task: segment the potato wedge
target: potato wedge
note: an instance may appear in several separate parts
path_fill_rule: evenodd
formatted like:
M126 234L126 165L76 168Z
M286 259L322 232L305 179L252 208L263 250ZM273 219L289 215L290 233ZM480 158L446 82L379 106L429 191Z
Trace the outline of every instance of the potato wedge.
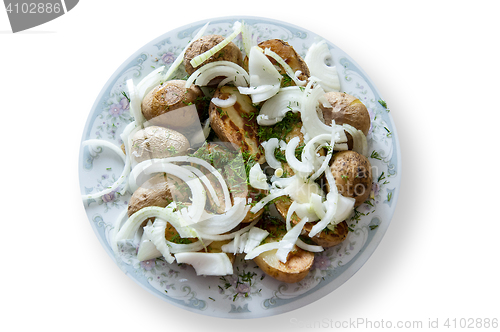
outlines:
M214 97L225 100L232 95L236 96L237 100L233 106L222 108L217 106L213 103L210 104L209 111L210 122L213 130L222 141L229 142L238 147L244 152L250 153L257 162L261 164L265 162L265 158L259 146L258 129L258 125L256 119L258 111L253 105L249 96L240 94L237 88L229 86L223 86L215 92Z
M298 282L307 276L314 262L314 253L303 250L295 246L293 250L288 255L286 263L281 262L276 255L276 250L271 250L263 253L253 259L253 260L262 270L266 274L280 281L288 283L293 283ZM284 223L277 225L266 218L260 221L259 227L270 232L270 236L265 239L266 242L278 241L286 233L286 229L284 227Z

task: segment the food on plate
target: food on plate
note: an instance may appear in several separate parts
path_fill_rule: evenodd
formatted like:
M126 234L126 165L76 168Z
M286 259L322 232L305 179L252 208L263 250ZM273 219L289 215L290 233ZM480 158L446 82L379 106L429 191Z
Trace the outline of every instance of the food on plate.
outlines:
M294 283L303 279L309 272L314 262L314 253L302 249L294 245L293 250L291 250L288 254L286 262L282 262L276 255L277 249L266 251L257 256L253 260L266 274L280 281L288 283ZM267 217L262 220L258 226L269 231L269 234L264 241L266 243L272 243L278 241L283 238L287 231L282 222L273 218Z
M354 206L358 206L366 201L371 192L372 184L372 172L370 163L366 157L354 151L349 150L347 151L341 151L334 156L332 165L330 167L332 173L338 190L343 196L354 198L356 201Z
M296 52L294 48L285 41L278 39L272 39L261 42L257 45L264 50L268 49L276 54L292 69L294 73L300 72L296 77L301 81L306 81L310 76L310 72L308 67L306 63L300 55ZM282 86L296 85L287 75L286 69L282 67L284 65L279 63L272 56L268 55L268 57L272 63L278 65L280 74L284 75L284 79L282 81Z
M210 124L219 139L223 141L229 142L239 147L245 152L251 155L260 163L264 162L265 158L259 147L258 128L256 117L258 113L258 109L253 105L251 99L246 95L241 94L236 87L228 86L224 86L216 90L211 102L209 110Z
M142 113L145 119L157 125L180 130L190 126L201 117L203 117L204 101L204 95L200 88L194 85L186 89L185 80L171 80L156 86L150 91L145 96L141 103ZM198 112L190 112L187 105L195 105Z
M113 190L129 191L131 195L126 215L117 222L109 244L118 254L120 244L140 238L137 244L137 260L157 259L191 265L198 275L221 276L232 274L235 257L254 261L268 276L287 283L299 282L310 273L316 254L341 243L349 236L348 222L356 208L369 199L372 186L372 172L367 152L370 118L366 108L357 97L341 92L336 68L330 63L328 46L323 41L311 45L304 58L286 41L275 39L258 42L253 39L250 27L236 21L229 36L203 35L208 25L203 27L167 70L163 67L156 69L139 82L127 81L133 120L121 134L124 153L110 145L125 160L125 167L121 177L106 190L83 197L94 198ZM235 39L241 33L241 46ZM185 76L186 80L172 79Z
M137 163L146 160L158 158L164 158L173 156L186 154L191 145L185 136L178 132L169 128L157 126L149 126L138 131L133 137L130 152L130 156Z
M207 35L195 40L187 49L183 59L185 70L189 76L197 69L190 63L194 58L210 50L219 44L224 41L225 37L218 35ZM203 62L202 65L212 62L219 61L229 61L242 66L243 64L243 56L241 50L235 43L231 41L220 50L211 55L208 59Z

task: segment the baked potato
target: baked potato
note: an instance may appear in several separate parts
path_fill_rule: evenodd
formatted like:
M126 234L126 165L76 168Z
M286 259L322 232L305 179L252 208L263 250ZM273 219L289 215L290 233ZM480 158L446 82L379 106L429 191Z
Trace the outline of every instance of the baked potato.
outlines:
M294 245L294 248L288 255L286 263L281 262L276 255L277 249L264 252L257 256L253 260L264 273L280 281L288 283L293 283L298 282L307 276L314 262L314 253L301 249ZM283 237L286 232L285 224L279 221L275 221L271 218L267 216L260 221L259 222L259 227L267 230L271 234L263 241L267 243L278 241Z
M202 91L199 86L193 85L187 89L185 80L171 80L157 86L147 93L142 102L141 106L142 112L146 120L151 124L170 128L178 131L191 126L206 117L206 102ZM196 107L188 107L192 105Z
M334 154L330 168L334 178L339 193L347 197L355 198L355 207L360 205L368 199L372 189L372 172L370 163L368 159L362 155L354 151L347 150ZM329 191L329 187L327 183L327 187Z
M175 176L163 173L159 173L150 178L135 191L131 197L128 204L128 216L130 216L144 207L153 206L165 207L174 201L179 202L189 202L190 190L186 183Z
M183 61L186 72L190 75L199 67L195 68L191 65L190 61L197 56L207 51L223 41L225 37L213 34L215 35L210 35L204 36L194 41L186 50ZM243 56L241 50L232 42L231 42L200 65L200 67L208 63L218 61L228 61L233 62L241 66L243 65Z
M188 139L180 133L174 130L168 128L156 126L151 126L140 130L133 136L130 151L131 157L138 163L145 160L160 158L164 158L173 156L186 154L190 146Z
M324 120L326 124L331 124L332 120L335 120L335 123L340 125L344 124L348 124L363 132L366 137L369 131L371 122L369 113L365 105L357 98L348 94L340 92L329 92L324 95L330 104L331 104L332 108L327 108L320 104Z
M300 55L296 52L294 48L286 42L282 40L278 39L271 39L262 42L257 45L261 48L264 49L268 48L280 56L292 69L295 72L299 70L301 73L298 77L299 80L304 81L310 77L310 73L309 69L307 65ZM282 75L286 75L286 72L272 57L268 56L268 57L272 63L279 66L278 70ZM282 87L286 86L295 85L293 81L284 79L286 80L282 80Z
M229 107L218 107L212 101L209 107L209 116L211 125L218 138L225 142L229 142L241 149L242 152L250 154L254 160L261 164L265 162L265 157L260 148L260 142L258 136L258 126L256 118L258 113L249 96L240 94L236 87L224 86L215 91L214 98L225 100L232 96L236 96L236 101L234 105Z

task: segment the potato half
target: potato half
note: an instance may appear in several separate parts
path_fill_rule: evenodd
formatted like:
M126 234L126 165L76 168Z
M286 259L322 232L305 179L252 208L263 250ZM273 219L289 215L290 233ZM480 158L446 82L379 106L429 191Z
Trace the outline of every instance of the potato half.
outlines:
M277 250L271 250L263 253L253 259L253 260L262 270L266 274L280 281L288 283L294 283L299 281L306 277L310 270L314 262L314 253L303 250L295 246L293 250L288 255L286 263L281 262L276 255ZM270 242L277 241L283 237L286 232L286 230L283 223L279 226L272 223L266 218L259 227L267 230L271 234L266 238L265 242Z
M214 98L218 98L223 100L227 99L232 95L237 98L235 104L229 107L218 107L212 102L209 108L209 117L212 128L217 135L222 141L231 143L235 146L241 148L242 151L247 152L254 157L257 162L261 163L265 162L265 156L259 148L260 144L258 136L258 125L256 120L258 113L249 96L240 94L237 88L229 86L224 86L215 91Z
M185 136L178 132L168 128L157 126L151 126L140 130L133 136L132 143L130 150L131 157L138 163L145 160L170 157L172 156L185 154L190 147L190 144L188 140Z

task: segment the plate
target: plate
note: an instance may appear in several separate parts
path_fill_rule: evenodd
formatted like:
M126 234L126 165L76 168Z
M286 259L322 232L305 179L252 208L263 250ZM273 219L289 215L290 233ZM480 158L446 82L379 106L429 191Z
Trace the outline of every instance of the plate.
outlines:
M395 208L401 180L401 161L397 134L390 112L374 84L356 62L330 41L326 41L332 54L332 64L336 66L340 78L341 90L358 98L366 105L372 120L372 127L368 136L370 161L373 168L373 198L370 203L361 205L349 223L351 230L346 240L340 244L316 255L314 266L306 278L296 284L285 284L265 275L253 262L237 259L233 275L221 277L198 277L191 266L170 264L160 259L140 262L135 258L136 248L132 245L123 245L116 257L109 244L110 235L121 212L125 210L131 194L110 193L98 199L83 201L89 221L101 243L114 262L132 279L151 293L169 303L193 312L210 316L229 318L251 318L275 315L302 307L332 292L350 278L366 262L382 239L390 223ZM171 31L149 42L136 52L118 68L102 89L91 110L81 140L100 139L109 141L118 147L122 144L120 134L125 126L132 121L128 101L122 92L126 90L126 81L132 77L136 83L155 68L164 65L168 67L202 26L210 22L206 34L229 35L235 21L243 21L249 25L260 41L277 37L291 44L302 57L311 44L324 38L302 28L283 22L255 17L217 18L188 25ZM120 175L124 165L120 157L109 148L90 148L80 147L79 178L82 195L100 191L114 182ZM235 43L242 45L241 39L236 39Z

